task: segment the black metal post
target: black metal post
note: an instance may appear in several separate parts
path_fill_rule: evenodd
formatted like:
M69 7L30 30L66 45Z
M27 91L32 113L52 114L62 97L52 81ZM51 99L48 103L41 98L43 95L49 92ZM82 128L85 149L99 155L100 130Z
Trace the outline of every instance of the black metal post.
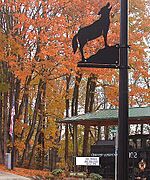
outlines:
M128 180L128 0L121 0L121 9L120 28L120 61L119 80L119 131L118 136L119 140L118 147L118 180Z

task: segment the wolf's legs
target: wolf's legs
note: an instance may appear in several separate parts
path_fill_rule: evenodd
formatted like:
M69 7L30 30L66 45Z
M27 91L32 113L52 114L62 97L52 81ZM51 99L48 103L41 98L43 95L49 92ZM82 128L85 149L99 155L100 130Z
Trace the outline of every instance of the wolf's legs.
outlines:
M83 46L80 45L79 49L81 54L82 60L83 61L86 59L84 57Z
M107 35L108 34L104 35L104 39L105 47L107 47L108 46L107 41Z
M79 44L79 49L81 54L82 60L83 62L85 60L84 55L83 48L85 44L85 40L81 37L83 36L79 36L78 38Z
M109 28L109 25L107 28L106 26L103 30L103 34L105 46L106 48L108 46L107 41L107 36Z

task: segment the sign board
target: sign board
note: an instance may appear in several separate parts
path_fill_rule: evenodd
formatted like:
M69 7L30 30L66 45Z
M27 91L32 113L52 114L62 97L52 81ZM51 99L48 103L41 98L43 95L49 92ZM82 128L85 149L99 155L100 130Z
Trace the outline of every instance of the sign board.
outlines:
M105 48L98 50L99 51L95 54L86 59L79 62L78 63L78 67L86 67L103 68L118 68L119 62L119 47L118 49L117 45L115 45L113 46L105 47Z
M5 164L6 168L10 170L11 168L11 153L6 153L5 156Z
M87 25L89 26L84 26L83 28L79 28L79 30L74 36L72 40L72 44L73 52L76 53L78 48L80 48L79 49L82 59L83 60L78 62L78 67L100 68L118 68L119 66L119 46L117 45L109 46L108 42L107 41L107 35L109 30L110 22L110 12L112 8L112 7L109 2L104 6L102 7L98 13L99 17L96 21L91 24ZM101 36L102 36L103 36L104 40L104 48L100 48L96 53L85 59L84 52L84 47L87 42L95 39Z
M138 157L138 153L136 152L131 151L133 152L129 152L129 158L132 159L137 159Z
M92 166L99 166L99 157L76 157L76 165Z
M92 153L91 156L96 157L94 156L99 157L113 157L118 156L117 150L115 153ZM138 157L138 153L135 151L136 152L132 151L130 152L129 153L129 158L132 159L137 159Z
M111 133L117 133L118 130L116 129L111 129Z

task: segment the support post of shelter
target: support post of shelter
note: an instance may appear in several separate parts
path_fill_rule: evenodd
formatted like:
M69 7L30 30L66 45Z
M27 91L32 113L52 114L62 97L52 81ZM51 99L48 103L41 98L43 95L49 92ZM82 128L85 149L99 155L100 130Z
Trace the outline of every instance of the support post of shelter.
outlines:
M74 162L73 167L75 173L77 169L76 167L76 163L77 149L77 124L74 124L73 127L73 164Z
M67 163L68 157L68 124L66 124L65 127L65 163Z
M101 126L98 126L98 138L96 139L101 140Z
M120 21L121 19L120 26L120 61L119 80L119 131L118 136L119 140L118 147L118 180L126 180L129 178L128 175L128 0L121 0L121 14Z

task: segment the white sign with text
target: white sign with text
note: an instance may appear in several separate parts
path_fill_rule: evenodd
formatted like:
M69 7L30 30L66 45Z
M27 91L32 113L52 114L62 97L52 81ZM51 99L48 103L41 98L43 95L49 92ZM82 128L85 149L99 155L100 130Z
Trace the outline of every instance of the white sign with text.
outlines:
M99 157L76 157L76 165L92 166L99 166Z

